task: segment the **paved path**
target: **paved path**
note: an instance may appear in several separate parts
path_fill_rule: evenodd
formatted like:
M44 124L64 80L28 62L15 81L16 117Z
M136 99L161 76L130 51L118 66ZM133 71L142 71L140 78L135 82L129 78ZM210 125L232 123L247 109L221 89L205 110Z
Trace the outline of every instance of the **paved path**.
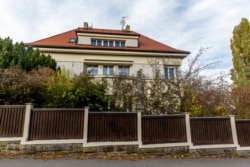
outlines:
M43 160L23 159L0 159L0 167L183 167L238 167L250 167L250 159L179 159L152 159L132 161L126 160L105 160L101 159L83 160L68 159L50 160Z

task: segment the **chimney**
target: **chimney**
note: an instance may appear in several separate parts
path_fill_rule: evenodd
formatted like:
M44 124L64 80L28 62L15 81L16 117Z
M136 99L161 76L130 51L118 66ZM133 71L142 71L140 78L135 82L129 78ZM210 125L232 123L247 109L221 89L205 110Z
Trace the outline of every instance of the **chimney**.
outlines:
M88 22L84 22L83 28L86 29L88 29Z
M126 25L126 26L125 30L128 31L130 31L130 25Z

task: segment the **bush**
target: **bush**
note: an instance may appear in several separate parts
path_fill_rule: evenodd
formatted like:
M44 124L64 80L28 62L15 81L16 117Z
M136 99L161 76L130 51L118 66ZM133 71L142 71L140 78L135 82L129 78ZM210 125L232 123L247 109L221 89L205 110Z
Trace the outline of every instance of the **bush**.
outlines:
M19 68L12 68L8 69L4 69L0 70L0 104L20 104L31 103L38 104L43 103L44 99L43 94L42 94L45 90L46 86L48 82L48 76L50 75L54 75L54 71L48 68L40 68L36 70L34 70L30 72L26 72L22 70Z
M35 70L28 72L24 71L19 68L12 68L8 69L0 70L0 104L18 104L33 103L37 107L42 107L59 108L70 107L77 108L85 106L89 106L91 110L99 111L107 108L107 99L105 95L106 84L105 80L101 82L93 80L88 74L83 73L78 76L71 77L67 71L63 70L55 72L49 68L39 68Z

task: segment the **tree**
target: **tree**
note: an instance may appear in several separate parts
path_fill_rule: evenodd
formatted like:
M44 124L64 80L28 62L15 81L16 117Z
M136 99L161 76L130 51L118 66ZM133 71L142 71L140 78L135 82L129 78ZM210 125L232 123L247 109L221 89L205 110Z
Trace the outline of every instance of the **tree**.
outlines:
M48 67L52 69L56 70L56 60L52 59L50 55L47 56L43 54L38 50L33 50L33 48L31 47L26 47L22 42L13 44L12 40L9 38L1 39L0 37L0 69L4 69L11 68L17 66L21 69L28 71L31 71L32 69L36 69L39 67Z
M75 96L72 90L73 88L73 84L70 78L70 77L69 73L65 70L60 70L62 71L57 71L56 75L52 75L46 88L46 91L43 92L46 100L45 105L42 107L50 107L54 108L59 107L57 108L66 107L74 107L74 102Z
M110 104L109 103L110 107L111 110L120 111L134 111L134 107L136 103L136 101L134 98L135 90L135 86L134 81L135 81L133 77L127 77L122 75L120 76L116 76L113 78L107 78L110 84L109 85L111 88L107 91L110 97L109 96Z
M98 81L93 77L87 73L83 72L81 74L77 75L76 75L71 79L73 84L73 88L72 91L75 97L73 103L74 101L74 107L79 107L86 106L90 107L91 112L92 111L99 111L106 110L108 105L108 100L106 94L105 96L106 85L106 81L104 80L100 80Z
M12 53L13 49L13 47L14 47L11 39L9 38L1 39L0 37L0 68L3 69L9 68L10 67L15 65L13 64L17 64L17 59L16 55Z
M232 91L232 104L234 107L232 111L232 115L233 114L237 117L235 118L248 119L250 118L250 87L234 87Z
M112 104L111 109L123 111L129 110L135 112L140 110L144 115L159 114L167 114L184 112L188 112L193 116L204 116L225 115L229 114L232 109L230 94L230 87L224 79L226 75L222 75L215 77L203 76L202 73L205 70L209 70L217 65L220 61L215 61L203 64L199 61L204 52L206 52L208 48L201 48L195 56L189 59L188 64L186 69L176 71L176 79L165 79L161 71L162 65L158 62L163 61L163 64L167 63L168 59L154 59L150 61L153 74L152 78L148 78L144 75L142 70L138 71L136 76L128 77L120 76L114 77L111 85L113 105Z
M46 99L44 96L44 93L48 84L50 76L51 76L55 75L55 71L49 68L41 68L33 70L29 72L24 71L19 68L10 68L8 69L0 69L0 104L19 104L32 103L39 107L43 105Z
M201 82L192 94L193 96L191 103L190 114L193 116L216 116L229 115L232 110L232 106L231 93L230 84L229 86L225 80L224 82L224 76L220 76L214 80L201 80Z
M210 115L205 113L201 111L208 108L213 108L212 103L206 99L201 99L205 94L208 98L208 93L219 88L219 84L222 84L221 80L222 76L213 78L209 78L208 76L203 76L201 73L206 70L214 68L220 61L215 61L203 64L199 61L201 57L209 48L201 48L197 54L193 58L189 58L187 68L183 70L179 70L176 75L177 75L176 80L166 80L165 83L168 88L168 95L172 98L168 101L173 104L169 110L171 112L186 112L195 113L192 115ZM210 93L209 95L214 96L219 95L219 90L216 94ZM214 97L209 97L211 99L217 99ZM224 98L221 95L220 98ZM177 98L178 102L175 102Z
M231 71L231 79L233 80L234 84L235 85L239 86L248 87L250 86L250 25L249 21L245 18L242 18L242 19L239 25L235 26L234 30L233 31L233 36L231 40L231 48L233 59L233 68Z

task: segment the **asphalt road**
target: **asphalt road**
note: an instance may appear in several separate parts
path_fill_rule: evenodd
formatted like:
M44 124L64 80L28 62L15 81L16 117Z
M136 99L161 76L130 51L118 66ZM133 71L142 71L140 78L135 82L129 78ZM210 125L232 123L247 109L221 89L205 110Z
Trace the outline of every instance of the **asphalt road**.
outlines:
M100 159L82 160L70 159L48 160L44 160L24 159L0 159L0 167L250 167L250 159L152 159L132 161L126 160L108 160Z

